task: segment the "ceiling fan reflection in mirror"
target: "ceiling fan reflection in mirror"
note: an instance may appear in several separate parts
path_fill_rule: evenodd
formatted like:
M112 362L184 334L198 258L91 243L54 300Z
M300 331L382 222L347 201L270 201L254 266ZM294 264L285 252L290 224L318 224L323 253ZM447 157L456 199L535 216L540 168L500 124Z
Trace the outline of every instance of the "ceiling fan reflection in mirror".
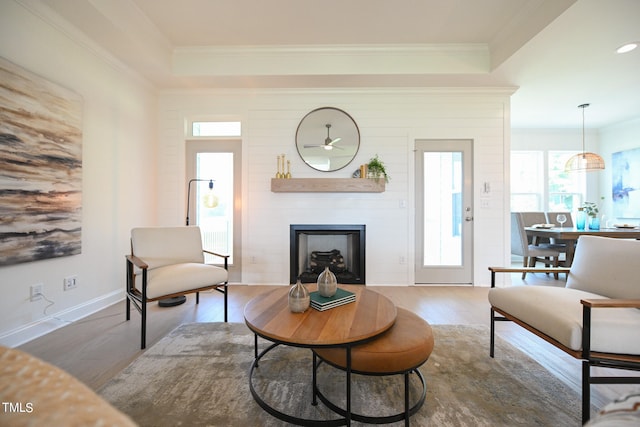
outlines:
M332 145L340 141L342 139L339 137L331 140L330 133L331 124L326 124L327 132L327 136L324 141L324 144L310 145L304 145L304 148L322 147L326 150L331 150L334 148L342 149L341 147Z
M358 151L360 143L360 134L357 125L351 116L344 111L334 107L322 107L311 111L302 118L296 130L295 145L300 156L307 165L316 170L324 172L332 172L343 168L353 160Z

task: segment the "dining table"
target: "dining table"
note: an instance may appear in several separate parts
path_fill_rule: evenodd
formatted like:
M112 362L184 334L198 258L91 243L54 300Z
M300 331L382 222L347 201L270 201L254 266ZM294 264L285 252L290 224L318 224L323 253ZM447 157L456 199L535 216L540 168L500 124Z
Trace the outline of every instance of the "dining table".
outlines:
M613 227L609 228L601 228L597 230L591 229L581 229L555 226L551 227L531 226L525 228L527 235L532 237L532 244L537 245L540 243L540 239L544 238L553 239L552 241L563 241L566 245L566 254L565 267L570 267L572 262L575 250L575 246L580 236L586 235L590 235L613 238L630 239L640 240L640 227L636 226Z

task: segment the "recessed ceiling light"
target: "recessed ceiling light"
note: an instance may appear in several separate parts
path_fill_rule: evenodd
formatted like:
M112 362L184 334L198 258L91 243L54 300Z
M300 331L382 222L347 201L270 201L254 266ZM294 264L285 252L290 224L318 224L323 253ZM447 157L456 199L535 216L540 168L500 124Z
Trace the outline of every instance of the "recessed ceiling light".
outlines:
M638 47L638 43L636 42L631 42L633 43L628 43L620 47L615 51L618 53L626 53L631 51L637 48Z

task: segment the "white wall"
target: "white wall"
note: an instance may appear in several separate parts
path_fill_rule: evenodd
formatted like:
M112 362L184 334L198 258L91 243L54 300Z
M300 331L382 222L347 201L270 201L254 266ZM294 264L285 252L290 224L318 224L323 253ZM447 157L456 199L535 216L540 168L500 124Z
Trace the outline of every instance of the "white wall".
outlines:
M248 91L239 90L165 92L160 95L159 188L158 219L162 225L181 224L185 213L185 122L191 116L208 116L212 119L235 117L243 121L243 269L242 283L288 284L289 280L289 225L295 223L357 223L367 225L366 284L411 285L414 281L414 159L413 152L415 139L472 139L474 147L474 195L475 199L474 276L476 285L489 285L488 265L501 265L508 260L508 238L507 234L508 188L504 186L509 169L505 167L509 151L509 92L503 89L342 90L270 90ZM309 111L322 106L338 107L351 114L361 130L361 147L353 163L344 169L331 173L318 172L303 164L295 148L295 131L300 120ZM346 177L376 154L386 163L391 180L383 194L270 193L270 179L276 174L276 157L283 152L292 163L293 177ZM489 182L492 193L483 196L488 202L488 207L479 208L481 191L484 182ZM401 265L400 256L408 261Z
M101 50L60 23L51 24L35 10L28 10L20 3L6 0L0 3L0 55L22 67L81 95L83 99L83 194L82 255L39 261L0 268L0 344L14 345L66 323L56 319L73 320L122 298L124 294L124 256L129 250L128 236L131 226L154 223L155 219L155 149L157 122L157 101L154 90L106 56ZM44 294L55 303L44 311L48 304L45 300L29 302L29 285L44 283ZM63 277L77 274L79 281L78 289L62 292Z

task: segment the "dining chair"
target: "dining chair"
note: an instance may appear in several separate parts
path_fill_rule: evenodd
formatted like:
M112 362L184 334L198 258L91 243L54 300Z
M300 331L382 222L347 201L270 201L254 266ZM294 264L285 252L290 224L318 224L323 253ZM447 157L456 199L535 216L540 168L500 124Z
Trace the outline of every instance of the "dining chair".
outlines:
M549 215L545 212L521 212L523 225L525 227L530 227L539 224L556 224L555 218L557 214L553 215L555 221L549 221ZM536 243L537 246L553 249L557 250L565 254L565 258L566 260L567 242L563 241L558 241L552 238L539 238ZM527 237L529 244L533 243L533 238L528 235Z
M545 212L539 211L531 211L529 212L520 212L521 219L523 227L529 227L533 226L537 224L547 224L547 218ZM547 239L542 239L538 241L538 244L549 244L551 240ZM532 238L529 236L527 236L528 242L532 244Z
M535 267L537 261L544 262L546 266L552 265L557 268L559 264L560 250L542 245L538 246L533 244L528 241L523 218L523 213L519 212L511 212L511 253L523 257L523 267ZM525 279L527 272L522 272L522 279ZM553 277L558 278L557 274Z

